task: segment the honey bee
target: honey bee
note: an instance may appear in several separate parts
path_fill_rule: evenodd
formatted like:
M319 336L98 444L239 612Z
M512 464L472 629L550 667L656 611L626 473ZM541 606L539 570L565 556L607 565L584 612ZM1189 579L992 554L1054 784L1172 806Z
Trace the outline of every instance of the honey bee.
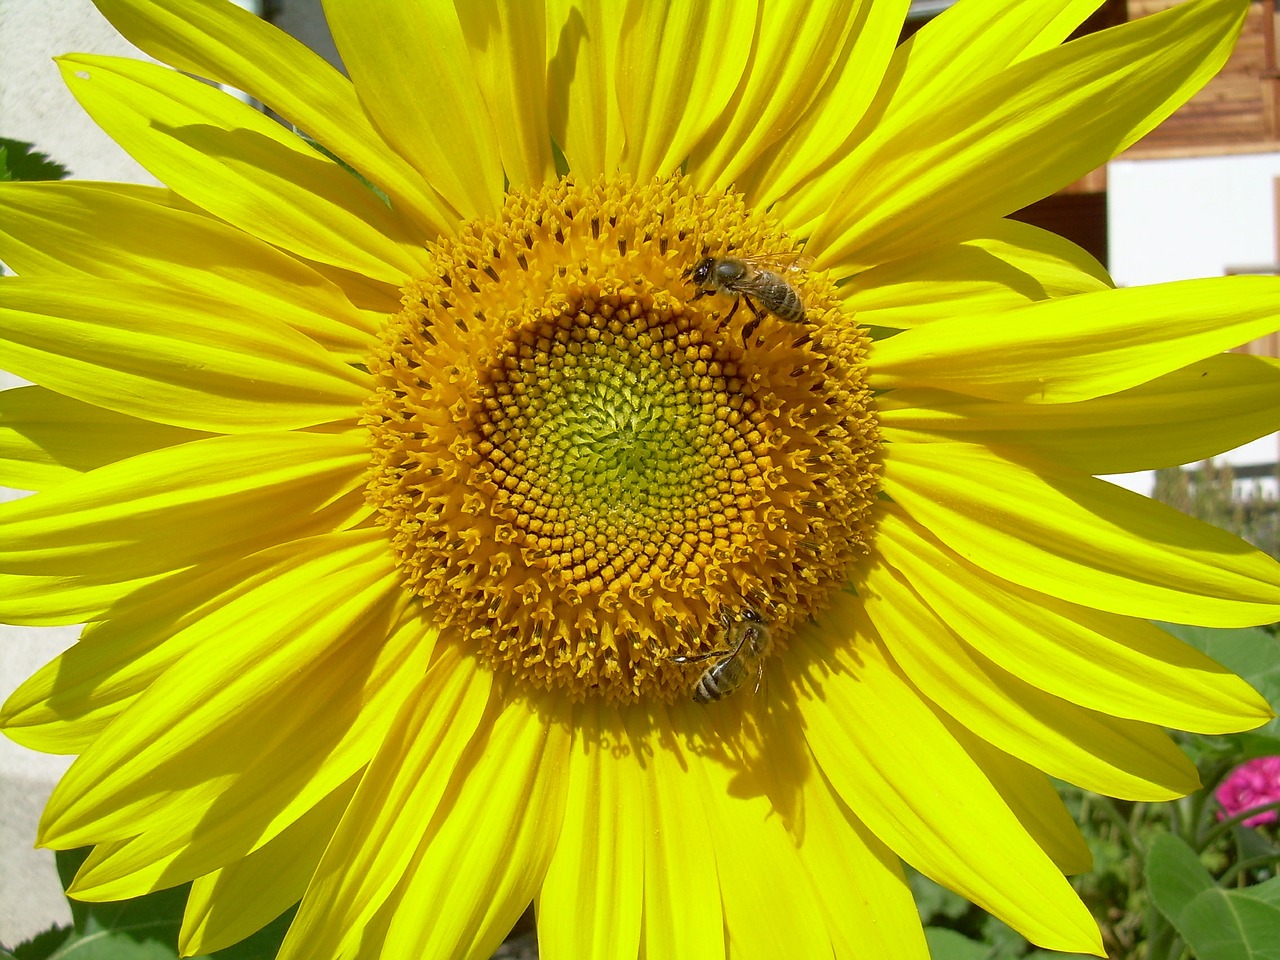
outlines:
M753 606L745 606L736 619L726 612L721 618L726 630L727 648L695 656L679 656L672 659L679 663L699 662L715 658L714 662L701 674L693 690L693 701L705 704L723 699L738 690L744 683L753 667L756 675L756 692L758 692L763 678L763 665L772 645L770 626Z
M733 307L725 318L725 323L732 317L743 299L757 319L762 316L761 308L785 321L803 324L806 319L805 307L798 293L784 277L785 272L806 270L813 262L812 258L790 254L778 256L741 257L706 257L689 272L688 277L699 289L693 300L718 292L736 298Z

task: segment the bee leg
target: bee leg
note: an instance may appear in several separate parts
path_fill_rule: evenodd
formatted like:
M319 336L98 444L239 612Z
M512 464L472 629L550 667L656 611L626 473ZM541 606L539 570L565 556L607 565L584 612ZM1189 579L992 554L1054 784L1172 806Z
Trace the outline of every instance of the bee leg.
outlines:
M734 303L728 314L721 320L721 325L727 324L736 312L740 303L743 298L739 297L734 300Z
M689 656L677 656L669 658L672 661L678 663L689 663L700 662L715 658L729 655L732 651L724 650L716 650L705 654Z
M698 300L710 294L711 291L704 289L700 289L690 298L690 302Z
M749 339L759 327L762 319L758 313L744 326L743 331L742 340L745 348Z
M748 307L757 320L763 317L764 314L749 297L744 294L741 299L746 301Z

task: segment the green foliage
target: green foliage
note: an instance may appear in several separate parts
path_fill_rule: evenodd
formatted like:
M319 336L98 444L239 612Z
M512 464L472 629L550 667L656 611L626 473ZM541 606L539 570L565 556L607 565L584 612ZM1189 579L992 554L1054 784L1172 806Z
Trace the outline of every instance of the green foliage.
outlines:
M1156 838L1147 854L1146 878L1153 903L1171 923L1195 955L1203 960L1262 960L1280 957L1280 878L1275 878L1258 885L1241 889L1224 889L1218 886L1193 849L1179 837L1163 835Z
M70 173L67 169L44 154L35 151L31 144L0 136L0 181L23 180L57 180L66 178Z

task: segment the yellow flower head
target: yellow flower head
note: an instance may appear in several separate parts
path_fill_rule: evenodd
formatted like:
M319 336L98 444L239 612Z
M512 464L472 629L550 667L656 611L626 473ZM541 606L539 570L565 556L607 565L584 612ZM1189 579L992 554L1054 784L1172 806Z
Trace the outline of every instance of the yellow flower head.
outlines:
M1277 365L1222 351L1280 326L1278 281L1243 277L1118 291L1083 250L1005 216L1104 163L1164 119L1224 62L1247 0L1192 0L1157 16L1064 43L1098 1L963 0L898 47L907 0L633 3L330 0L325 10L350 78L225 0L96 0L117 29L164 65L80 54L60 59L67 83L95 120L165 185L2 184L0 257L18 273L0 282L0 366L36 383L0 398L11 437L0 481L40 492L0 508L0 619L19 624L88 623L78 644L25 683L0 713L7 735L35 749L80 755L51 798L38 839L56 849L94 844L71 893L102 901L193 881L181 938L187 954L230 945L301 900L282 958L486 957L532 900L546 959L923 957L927 951L900 861L960 892L1045 947L1102 954L1097 927L1062 875L1088 868L1088 852L1044 774L1128 800L1170 799L1196 788L1196 772L1160 727L1215 733L1255 727L1271 714L1244 682L1149 624L1148 618L1231 627L1280 620L1280 565L1233 538L1095 477L1200 459L1277 428ZM197 78L246 90L305 136Z

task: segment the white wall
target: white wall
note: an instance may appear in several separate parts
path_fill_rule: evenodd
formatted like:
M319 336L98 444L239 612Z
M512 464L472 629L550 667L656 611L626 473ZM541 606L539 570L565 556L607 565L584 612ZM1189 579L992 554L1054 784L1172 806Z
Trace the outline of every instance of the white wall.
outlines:
M1115 161L1108 167L1109 269L1118 284L1128 286L1191 278L1221 276L1231 268L1274 264L1277 260L1273 179L1280 176L1280 152L1222 157L1155 160Z
M67 53L82 52L147 58L117 34L88 0L2 0L0 10L0 135L29 142L69 169L75 178L155 182L117 145L85 117L81 108L65 87L52 57Z
M1278 260L1273 179L1280 176L1280 152L1220 157L1152 160L1115 161L1108 166L1109 271L1120 286L1134 286L1184 279L1222 276L1231 270L1272 265ZM1260 439L1223 457L1235 465L1277 461L1280 444L1274 436ZM1109 479L1149 494L1153 483L1151 473Z

